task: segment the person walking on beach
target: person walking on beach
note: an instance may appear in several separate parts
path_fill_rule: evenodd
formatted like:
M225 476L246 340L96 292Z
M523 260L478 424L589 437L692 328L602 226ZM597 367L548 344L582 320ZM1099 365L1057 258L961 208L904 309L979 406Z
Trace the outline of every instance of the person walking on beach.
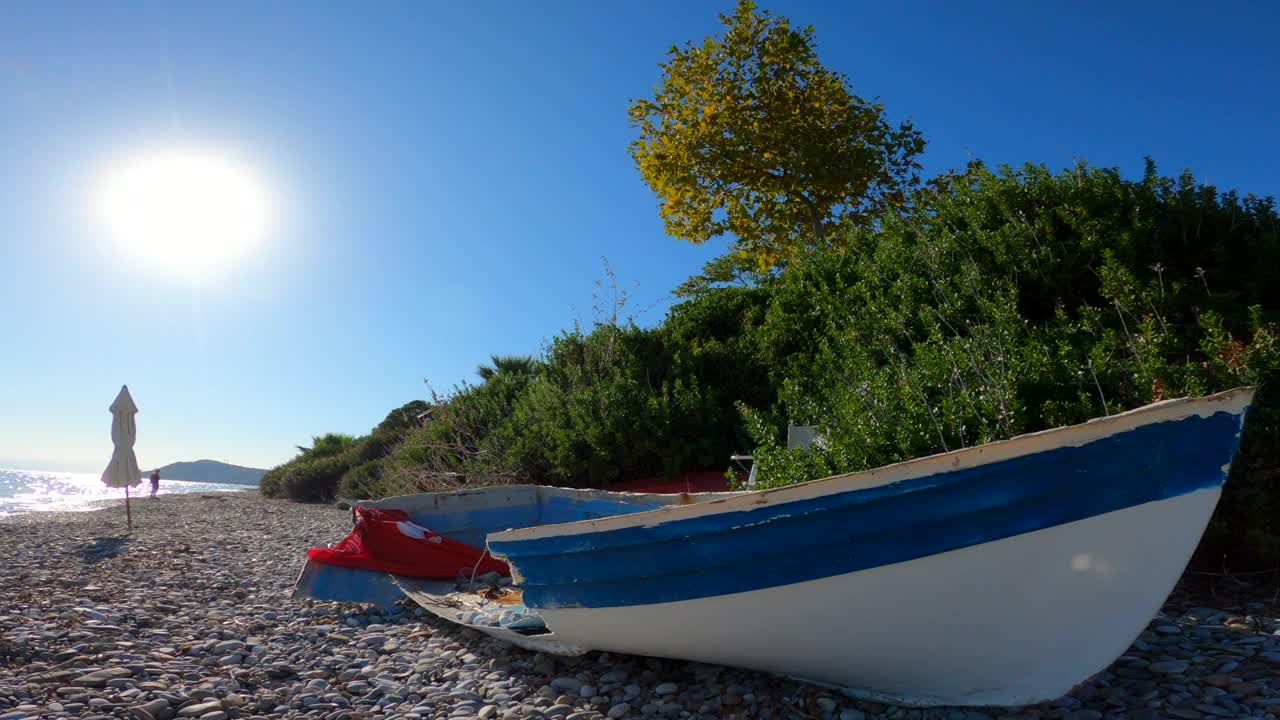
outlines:
M156 495L159 487L160 479L160 474L158 470L155 470L150 477L151 496L153 499Z

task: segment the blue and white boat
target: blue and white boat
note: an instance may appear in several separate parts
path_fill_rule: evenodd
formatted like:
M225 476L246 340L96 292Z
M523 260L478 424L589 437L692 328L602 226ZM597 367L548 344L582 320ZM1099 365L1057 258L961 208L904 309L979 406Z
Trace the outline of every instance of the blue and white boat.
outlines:
M1164 401L1105 418L857 473L759 492L661 496L523 486L391 498L368 505L406 510L420 523L456 539L483 545L510 564L525 606L544 620L546 631L534 635L475 621L487 600L478 594L454 592L454 583L427 583L309 564L299 581L298 594L329 599L384 601L399 589L438 615L533 649L566 654L603 650L741 666L800 678L866 697L907 705L1024 705L1058 697L1117 659L1146 626L1183 571L1217 505L1254 391L1247 387L1201 398Z

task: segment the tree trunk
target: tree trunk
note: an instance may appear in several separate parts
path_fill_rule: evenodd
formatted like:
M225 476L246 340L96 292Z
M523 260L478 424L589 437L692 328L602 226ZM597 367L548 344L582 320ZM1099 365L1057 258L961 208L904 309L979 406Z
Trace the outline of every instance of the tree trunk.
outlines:
M810 213L810 217L816 241L819 245L825 244L825 232L822 220L816 208L811 201L806 198Z
M817 207L810 198L801 193L792 195L805 204L809 211L811 225L813 232L815 242L820 245L825 244L825 231L821 217Z

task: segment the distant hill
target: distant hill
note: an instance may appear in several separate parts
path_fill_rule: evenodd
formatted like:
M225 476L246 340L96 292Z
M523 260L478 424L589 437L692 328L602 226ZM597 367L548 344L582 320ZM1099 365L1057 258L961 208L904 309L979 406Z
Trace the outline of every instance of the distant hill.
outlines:
M249 468L207 459L188 462L177 462L158 468L161 478L186 481L235 484L258 486L261 478L266 471L263 469ZM143 473L143 479L149 478L153 471L149 470Z

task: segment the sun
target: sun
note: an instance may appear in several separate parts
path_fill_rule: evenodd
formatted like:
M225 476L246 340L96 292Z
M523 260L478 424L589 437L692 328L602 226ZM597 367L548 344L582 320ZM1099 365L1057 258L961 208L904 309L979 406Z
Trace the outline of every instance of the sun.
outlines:
M106 231L120 247L139 260L162 270L200 274L250 254L267 237L272 221L271 194L250 167L228 153L196 148L162 148L139 153L111 168L103 176L95 197L96 213Z

